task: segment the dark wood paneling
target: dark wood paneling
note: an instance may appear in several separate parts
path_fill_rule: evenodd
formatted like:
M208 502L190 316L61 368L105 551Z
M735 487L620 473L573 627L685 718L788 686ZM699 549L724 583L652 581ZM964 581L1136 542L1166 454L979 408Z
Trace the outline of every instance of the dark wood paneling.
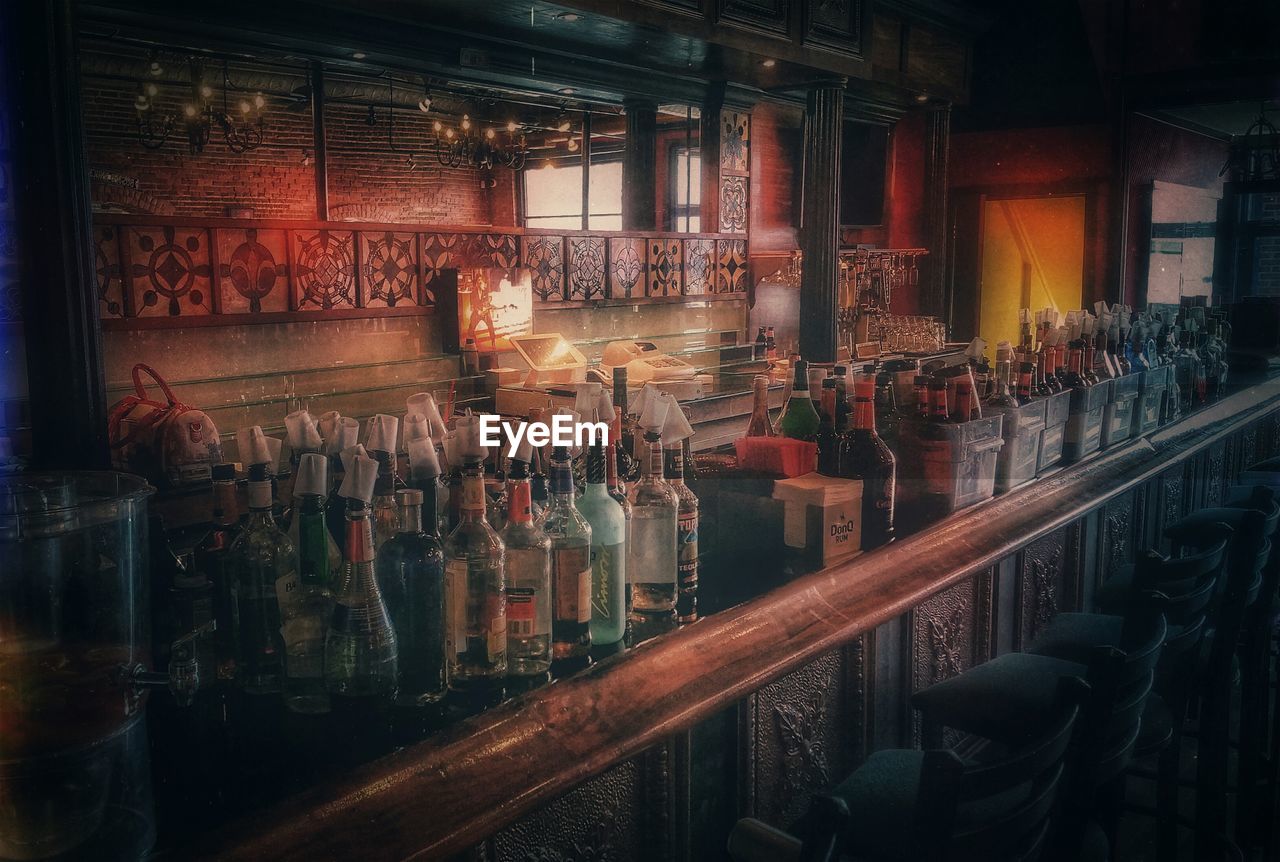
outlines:
M861 58L864 54L863 38L867 4L858 0L806 0L803 42L852 57Z
M733 26L770 35L787 36L790 26L790 0L716 0L717 20Z

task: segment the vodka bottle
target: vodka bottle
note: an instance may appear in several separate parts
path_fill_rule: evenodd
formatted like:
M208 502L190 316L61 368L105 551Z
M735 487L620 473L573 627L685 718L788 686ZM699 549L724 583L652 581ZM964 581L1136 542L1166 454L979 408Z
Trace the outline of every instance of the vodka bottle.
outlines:
M613 454L604 445L593 445L587 453L587 485L578 508L591 527L591 555L592 607L590 628L593 645L607 645L616 643L624 637L626 625L625 573L626 559L627 512L610 491L608 463Z
M558 660L588 656L592 642L590 632L592 585L590 556L591 544L591 527L576 507L571 463L567 450L556 448L551 459L549 504L540 524L551 540L553 609L552 622L553 657Z
M675 611L677 571L677 528L679 501L677 494L663 478L663 452L660 435L654 431L647 431L644 436L647 451L640 479L629 488L628 499L632 506L631 539L628 547L626 569L631 595L632 614L641 618L656 616L673 616Z
M236 489L234 464L219 464L212 467L213 494L212 527L195 547L193 557L196 571L213 585L213 610L216 623L214 641L216 676L219 681L229 681L235 678L236 655L237 651L235 624L235 570L231 563L230 549L239 533L239 508Z
M506 549L508 674L515 676L540 676L548 671L551 663L552 593L551 570L551 540L535 522L532 509L531 490L527 462L518 459L512 461L508 477L508 519L500 537Z
M896 460L892 452L876 432L874 398L874 383L870 381L856 381L855 386L853 425L844 436L841 448L841 475L846 478L862 480L861 542L863 549L869 550L891 542L894 537L894 516L896 489ZM945 382L941 390L942 408L945 414Z
M682 442L665 448L665 478L678 497L677 540L677 595L676 606L677 622L685 623L697 621L697 601L699 566L698 536L699 530L699 500L685 482L685 473L688 468Z
M506 675L508 666L506 605L505 545L485 518L486 503L482 465L477 460L462 467L458 507L458 524L445 540L445 561L446 655L450 688L461 690L496 682Z

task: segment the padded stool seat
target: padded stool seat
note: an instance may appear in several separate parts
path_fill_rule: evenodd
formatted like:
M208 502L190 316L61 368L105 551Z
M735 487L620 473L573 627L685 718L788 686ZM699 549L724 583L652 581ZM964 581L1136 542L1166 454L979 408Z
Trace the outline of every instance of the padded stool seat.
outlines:
M1141 719L1140 731L1134 752L1137 757L1144 757L1164 750L1166 746L1177 742L1173 739L1175 726L1174 716L1168 704L1159 694L1152 692L1148 696Z

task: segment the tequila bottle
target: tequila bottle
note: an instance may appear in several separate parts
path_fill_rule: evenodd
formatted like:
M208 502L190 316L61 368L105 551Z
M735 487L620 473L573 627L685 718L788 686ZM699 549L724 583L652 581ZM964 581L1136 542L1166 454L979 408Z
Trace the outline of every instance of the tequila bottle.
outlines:
M630 587L632 614L641 617L674 616L677 584L677 530L679 499L675 491L663 478L663 452L660 435L651 429L643 435L647 450L640 479L629 488L628 499L632 506L631 537L627 553L626 573Z
M534 521L528 465L524 460L512 460L508 481L508 520L500 536L506 548L508 673L517 676L540 676L550 669L552 619L551 540Z
M273 694L281 691L285 652L281 629L281 598L298 587L294 548L288 538L277 526L272 516L271 480L264 463L251 467L249 487L250 516L244 530L235 541L229 552L230 564L235 574L236 641L238 646L237 677L241 688L249 694Z
M464 689L497 681L506 675L508 665L506 608L505 545L485 519L486 503L482 465L477 461L463 465L458 505L458 523L445 541L445 561L446 657L450 688Z
M685 481L686 461L682 442L665 448L664 477L675 492L679 501L677 523L677 595L676 606L677 622L685 623L697 621L697 601L699 566L698 540L699 520L699 501Z
M591 609L590 632L593 645L608 645L620 641L625 634L626 620L625 584L627 513L609 491L609 462L613 453L603 445L594 445L588 451L586 489L578 507L591 529Z
M591 647L590 623L592 614L592 569L590 560L592 537L591 527L576 507L571 461L567 450L557 447L552 454L550 477L550 500L540 525L551 540L553 611L552 616L552 654L556 660L577 658L588 655Z

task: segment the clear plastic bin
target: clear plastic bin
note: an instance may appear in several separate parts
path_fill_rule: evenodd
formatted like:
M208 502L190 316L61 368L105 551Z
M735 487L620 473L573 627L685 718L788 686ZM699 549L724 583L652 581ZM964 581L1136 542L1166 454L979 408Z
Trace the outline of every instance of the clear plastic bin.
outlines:
M1141 374L1130 374L1111 380L1111 397L1104 409L1103 422L1100 439L1100 446L1105 448L1128 439L1132 436L1132 418L1136 408L1141 386Z
M1071 463L1099 450L1101 443L1101 434L1105 407L1110 397L1111 381L1107 380L1087 388L1071 390L1070 410L1064 434L1063 463Z
M1003 415L996 414L965 423L904 422L901 428L899 467L899 496L906 523L916 525L930 522L993 496L997 459L1004 442L1002 435Z
M1004 443L997 458L994 488L995 493L1003 493L1034 478L1038 468L1049 398L1035 398L1028 404L1018 407L1004 408L992 407L987 410L992 415L1003 415L1002 432Z
M1037 476L1054 467L1061 461L1065 436L1065 429L1070 410L1071 390L1065 390L1051 395L1045 399L1046 405L1045 427L1042 431L1038 455Z
M1171 368L1166 365L1140 372L1139 394L1132 418L1132 435L1136 437L1149 433L1159 427L1161 418L1163 401Z

